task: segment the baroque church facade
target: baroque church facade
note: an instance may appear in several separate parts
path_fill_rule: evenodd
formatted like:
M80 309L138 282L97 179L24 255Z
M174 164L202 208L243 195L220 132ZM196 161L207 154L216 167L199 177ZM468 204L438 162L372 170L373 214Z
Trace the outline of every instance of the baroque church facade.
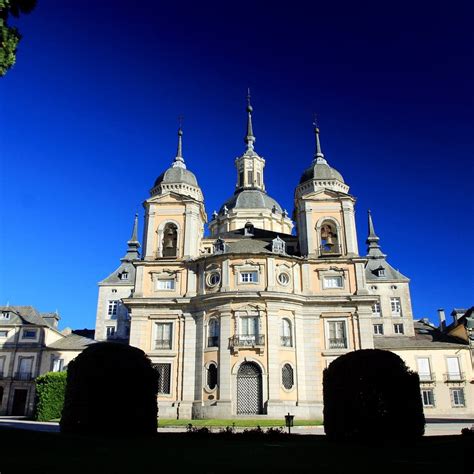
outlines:
M367 254L359 252L354 214L355 200L341 174L328 163L321 149L319 129L315 127L315 150L312 164L303 172L294 193L294 212L292 217L267 193L264 179L265 159L256 152L252 120L252 107L249 100L247 108L246 150L235 161L237 178L234 192L207 221L203 193L194 174L186 166L182 151L182 129L178 130L178 145L175 160L156 180L146 201L142 251L140 256L136 217L128 249L118 269L100 283L96 325L96 340L124 340L145 351L159 372L159 413L161 417L202 418L226 418L261 414L279 418L289 412L300 418L322 418L323 402L322 380L323 370L335 358L350 351L377 347L377 340L396 337L415 338L408 279L390 265L381 250L370 213L368 219ZM203 234L207 223L210 235Z

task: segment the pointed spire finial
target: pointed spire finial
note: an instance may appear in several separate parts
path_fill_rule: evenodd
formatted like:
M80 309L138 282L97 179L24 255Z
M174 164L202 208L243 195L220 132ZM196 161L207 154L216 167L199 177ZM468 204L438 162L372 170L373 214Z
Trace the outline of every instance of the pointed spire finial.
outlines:
M134 219L134 223L131 237L130 238L127 243L127 252L125 256L120 260L125 261L131 261L139 259L139 252L140 244L138 240L138 213L135 213Z
M383 258L386 256L382 252L379 242L379 238L376 234L374 228L371 212L372 211L368 210L368 236L366 242L368 246L367 256L374 258Z
M133 230L132 233L131 237L129 242L138 242L138 213L135 213Z
M328 163L325 159L321 149L320 138L319 136L320 132L318 123L317 116L316 114L313 114L313 124L315 136L315 149L314 160L318 163Z
M247 150L253 150L254 148L255 137L253 134L252 116L253 108L251 104L251 101L250 88L248 88L247 99L247 109L246 109L248 114L247 125L247 134L245 138L245 142L247 145Z
M181 114L178 118L178 120L179 126L177 134L178 134L178 138L177 151L175 159L172 165L174 167L178 167L186 169L186 166L183 158L182 151L182 138L183 134L182 127L183 116Z

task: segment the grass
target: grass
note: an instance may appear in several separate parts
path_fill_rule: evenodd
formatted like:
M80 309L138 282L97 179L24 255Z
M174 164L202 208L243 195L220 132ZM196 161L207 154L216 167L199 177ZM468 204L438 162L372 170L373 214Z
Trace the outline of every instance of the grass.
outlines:
M373 442L369 444L330 442L325 436L297 435L274 438L246 438L242 436L222 437L217 435L199 436L182 433L161 433L152 438L126 437L97 437L26 431L5 428L0 430L0 444L2 451L0 458L0 470L1 474L20 473L77 474L112 473L116 474L163 472L220 473L270 473L275 474L310 473L328 473L335 474L362 473L407 474L460 473L469 472L467 461L474 451L473 439L461 436L426 437L414 442Z
M159 427L182 427L191 424L197 427L225 427L229 426L242 427L255 427L259 426L263 428L272 427L285 427L285 421L281 419L192 419L163 419L159 418ZM321 420L298 420L294 419L294 426L319 426L323 424Z

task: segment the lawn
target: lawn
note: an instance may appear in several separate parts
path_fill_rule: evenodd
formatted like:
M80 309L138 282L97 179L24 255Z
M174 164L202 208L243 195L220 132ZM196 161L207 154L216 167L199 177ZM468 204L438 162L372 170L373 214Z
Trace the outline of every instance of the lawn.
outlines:
M259 426L263 428L270 427L285 427L285 420L281 419L202 419L178 419L163 419L159 418L159 427L181 427L190 424L197 427L233 427L255 427ZM319 426L323 424L321 420L300 420L294 419L294 426Z
M329 473L333 474L364 473L415 473L419 474L441 472L445 474L473 472L467 468L467 456L474 452L473 439L461 436L427 437L414 442L373 443L369 445L330 442L325 436L309 436L295 435L271 439L264 436L250 439L239 435L226 438L218 435L199 436L182 433L162 433L153 438L140 438L133 436L122 438L105 438L65 435L8 429L0 429L0 444L2 451L0 458L0 473L5 474L15 473L82 474L102 474L183 472L216 474L221 473Z

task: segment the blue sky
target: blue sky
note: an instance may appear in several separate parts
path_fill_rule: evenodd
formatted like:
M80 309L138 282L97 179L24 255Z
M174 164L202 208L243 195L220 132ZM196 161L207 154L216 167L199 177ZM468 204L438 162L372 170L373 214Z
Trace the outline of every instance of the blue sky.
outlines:
M303 170L310 164L313 152L312 113L318 112L322 143L328 162L342 173L357 201L357 218L360 252L365 252L366 212L370 207L381 243L390 263L410 278L414 316L436 318L436 308L471 307L474 297L472 234L474 230L472 193L474 142L474 36L470 22L474 9L470 2L335 2L294 2L269 8L265 2L139 2L139 8L122 1L63 1L39 0L35 11L16 22L23 34L16 65L0 82L0 184L3 192L0 206L1 244L0 304L30 304L43 311L60 310L63 326L94 327L98 282L115 269L125 251L135 211L143 216L142 205L156 177L170 165L176 150L177 116L184 115L184 158L203 189L208 215L233 193L236 176L233 161L244 149L246 89L251 87L257 150L266 160L265 179L268 193L292 213L294 189Z

